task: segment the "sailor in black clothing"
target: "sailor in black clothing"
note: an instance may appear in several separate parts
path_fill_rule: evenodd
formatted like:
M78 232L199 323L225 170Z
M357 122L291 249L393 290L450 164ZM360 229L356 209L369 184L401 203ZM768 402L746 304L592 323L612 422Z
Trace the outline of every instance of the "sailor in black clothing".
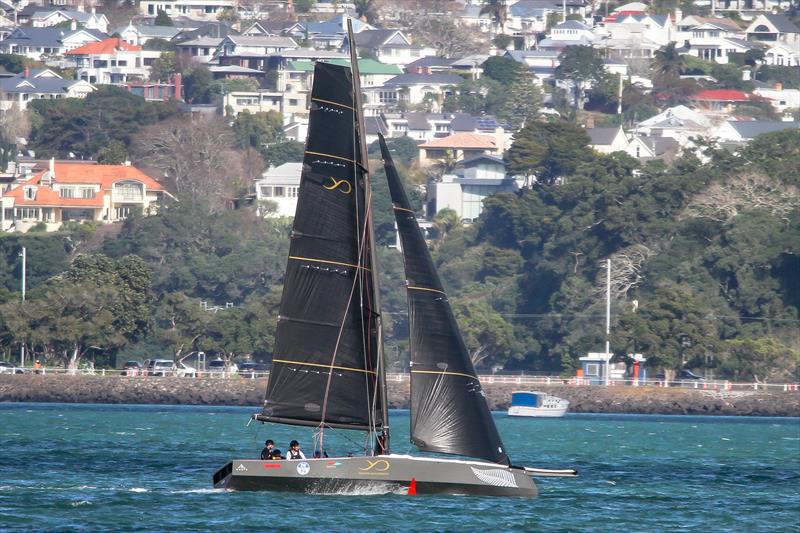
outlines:
M274 442L270 439L265 441L265 446L261 453L261 460L267 460L272 459L273 455Z

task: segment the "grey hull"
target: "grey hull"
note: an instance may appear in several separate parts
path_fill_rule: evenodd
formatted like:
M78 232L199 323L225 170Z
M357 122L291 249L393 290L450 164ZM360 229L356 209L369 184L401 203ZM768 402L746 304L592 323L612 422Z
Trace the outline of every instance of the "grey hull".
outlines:
M475 461L393 455L371 457L356 457L269 461L257 460L232 460L214 474L214 487L236 490L263 490L331 494L373 494L391 492L405 494L414 479L417 494L442 494L536 497L538 492L531 476L522 468L510 467Z

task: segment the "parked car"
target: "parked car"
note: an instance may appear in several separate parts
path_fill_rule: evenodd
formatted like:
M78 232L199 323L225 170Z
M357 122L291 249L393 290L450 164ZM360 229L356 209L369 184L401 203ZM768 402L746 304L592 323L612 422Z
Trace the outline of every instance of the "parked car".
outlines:
M152 376L164 376L175 375L176 369L174 362L172 360L164 359L147 360L146 371L147 375Z
M130 361L126 361L122 368L122 375L132 376L141 374L142 370L142 364L138 361L132 360Z
M16 368L14 364L6 361L0 361L0 374L7 373L15 373L20 374L24 372L21 368Z
M221 359L217 359L209 362L208 365L208 369L209 373L214 374L221 374L225 372L229 374L234 374L238 373L238 367L235 363L231 363L229 367L226 369L225 361Z
M179 362L176 366L176 375L180 377L196 377L197 372L195 368L187 365L183 362Z
M238 364L238 370L239 374L250 373L262 374L268 371L268 365L262 363L250 362L243 362Z
M680 379L699 380L703 380L703 377L696 374L687 369L680 369L676 378Z

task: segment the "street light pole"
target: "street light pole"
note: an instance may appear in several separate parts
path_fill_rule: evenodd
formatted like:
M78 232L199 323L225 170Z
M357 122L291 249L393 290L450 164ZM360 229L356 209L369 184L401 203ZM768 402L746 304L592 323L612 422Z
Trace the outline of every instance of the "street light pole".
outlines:
M605 385L609 386L610 356L610 319L611 297L611 260L607 259L607 288L606 311L606 335L605 354Z
M26 298L26 247L23 246L19 254L22 259L21 291L23 305ZM25 345L23 341L20 347L20 364L24 369L25 363Z

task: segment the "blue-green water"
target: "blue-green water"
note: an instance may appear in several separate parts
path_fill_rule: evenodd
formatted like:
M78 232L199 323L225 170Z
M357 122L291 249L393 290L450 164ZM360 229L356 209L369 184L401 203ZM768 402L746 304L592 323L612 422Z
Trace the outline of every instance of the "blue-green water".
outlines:
M510 418L497 414L497 423L516 464L545 467L578 467L579 478L539 480L540 498L533 500L475 497L379 495L317 495L227 492L210 488L212 472L232 457L256 457L265 438L272 437L282 449L292 437L311 447L311 432L305 428L245 425L252 410L239 408L38 404L0 404L0 530L97 530L191 531L201 530L406 531L645 531L800 531L800 419L574 415L554 420ZM408 413L393 413L394 452L407 452ZM342 432L331 438L334 451L355 451L359 445L344 438L357 434Z

